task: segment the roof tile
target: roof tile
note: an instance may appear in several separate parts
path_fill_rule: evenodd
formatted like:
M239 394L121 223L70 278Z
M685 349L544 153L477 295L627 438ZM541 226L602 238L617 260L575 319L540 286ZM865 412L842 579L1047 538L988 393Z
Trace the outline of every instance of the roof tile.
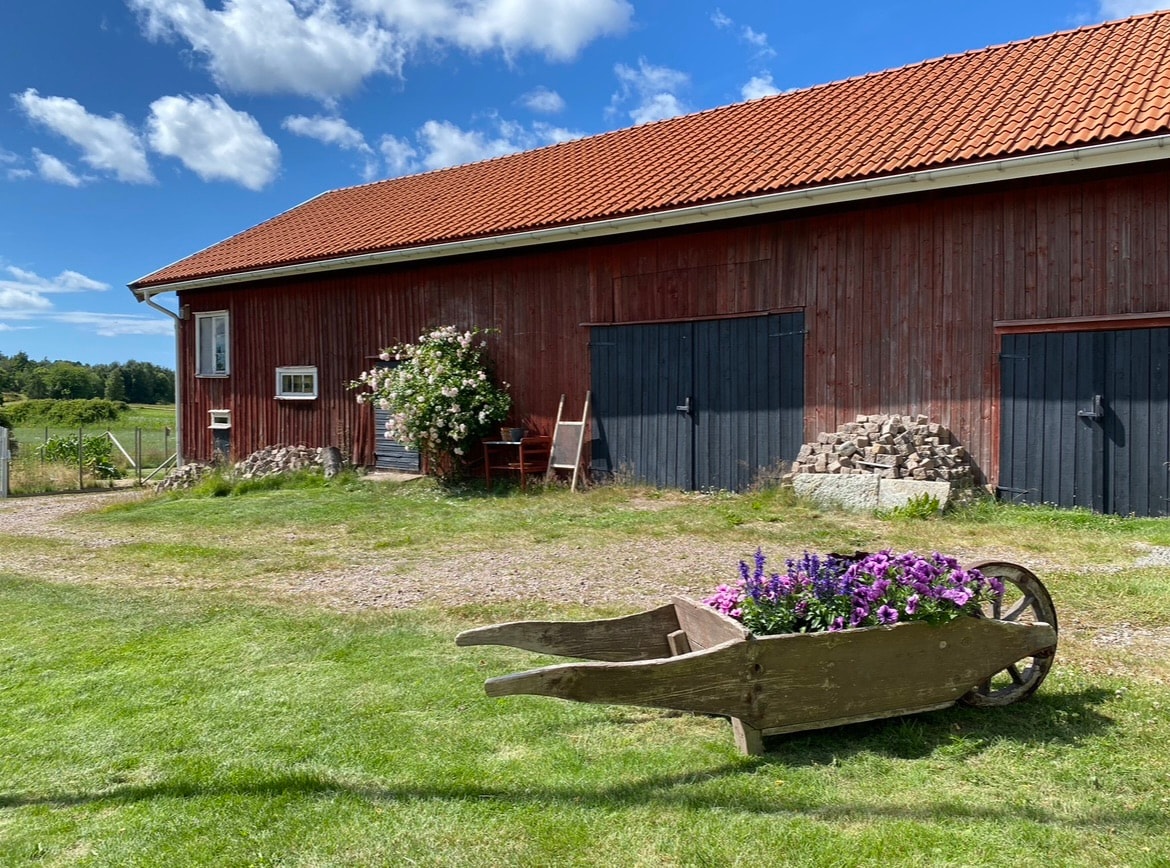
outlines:
M947 57L459 167L332 191L135 282L142 288L229 273L579 223L852 180L1170 132L1170 12L1160 12Z

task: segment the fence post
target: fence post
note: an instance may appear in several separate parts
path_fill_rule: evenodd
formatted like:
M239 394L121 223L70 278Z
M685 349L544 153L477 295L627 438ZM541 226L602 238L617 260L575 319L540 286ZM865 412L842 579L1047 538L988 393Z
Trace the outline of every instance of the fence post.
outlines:
M9 468L10 464L9 441L9 430L5 427L0 427L0 499L4 499L8 497L9 483Z
M83 428L79 427L78 440L78 455L79 477L79 491L84 491L84 443Z

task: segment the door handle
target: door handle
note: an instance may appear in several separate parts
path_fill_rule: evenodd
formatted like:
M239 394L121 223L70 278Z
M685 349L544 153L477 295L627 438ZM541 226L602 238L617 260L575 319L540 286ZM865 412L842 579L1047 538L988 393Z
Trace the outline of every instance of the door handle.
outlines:
M691 396L687 396L684 403L676 406L676 410L687 415L691 415L693 410Z
M1103 400L1103 396L1099 394L1093 396L1092 409L1080 409L1076 412L1078 417L1094 420L1099 420L1104 417Z

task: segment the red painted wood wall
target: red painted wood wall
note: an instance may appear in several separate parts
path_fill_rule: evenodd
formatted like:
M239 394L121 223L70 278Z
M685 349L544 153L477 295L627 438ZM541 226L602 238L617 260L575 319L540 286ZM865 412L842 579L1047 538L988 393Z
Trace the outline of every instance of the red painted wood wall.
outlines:
M416 338L426 327L448 323L499 329L489 343L499 376L512 384L517 420L541 431L551 428L561 393L568 394L569 416L578 416L589 381L589 323L621 323L803 309L806 315L805 438L867 412L919 412L953 429L990 482L997 478L997 321L1170 312L1170 169L1145 169L1114 177L1075 177L972 193L960 191L806 215L789 215L745 224L439 263L381 268L183 293L180 302L195 311L229 310L233 373L225 380L194 378L193 318L184 323L182 371L184 450L186 459L209 459L208 409L232 409L234 457L274 444L343 445L358 462L372 463L373 428L368 408L357 405L345 386L389 343ZM274 401L276 366L317 365L322 397L312 402Z

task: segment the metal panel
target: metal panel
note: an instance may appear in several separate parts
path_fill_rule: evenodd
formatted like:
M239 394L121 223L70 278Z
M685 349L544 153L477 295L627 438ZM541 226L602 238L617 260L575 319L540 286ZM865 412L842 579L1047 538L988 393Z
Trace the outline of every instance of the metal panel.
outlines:
M1004 335L1001 362L1002 422L1000 492L1004 497L1030 503L1050 503L1064 507L1084 507L1113 514L1166 515L1170 510L1170 379L1170 328L1095 332Z
M592 337L594 417L593 471L605 474L617 474L666 488L743 490L763 473L795 457L803 435L803 314L790 314L678 323L594 327Z
M693 458L692 417L676 409L693 396L691 342L691 323L673 323L660 325L602 326L592 329L592 376L594 431L593 470L612 477L629 478L664 487L692 488Z
M8 498L9 484L10 453L9 448L9 430L4 427L0 427L0 499Z

